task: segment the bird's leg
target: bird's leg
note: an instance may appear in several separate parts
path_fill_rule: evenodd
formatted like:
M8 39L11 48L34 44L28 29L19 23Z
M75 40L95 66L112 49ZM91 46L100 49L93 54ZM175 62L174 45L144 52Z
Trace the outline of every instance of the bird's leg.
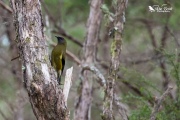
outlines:
M61 76L58 71L57 76L57 80L59 85L64 85L62 84L61 83Z

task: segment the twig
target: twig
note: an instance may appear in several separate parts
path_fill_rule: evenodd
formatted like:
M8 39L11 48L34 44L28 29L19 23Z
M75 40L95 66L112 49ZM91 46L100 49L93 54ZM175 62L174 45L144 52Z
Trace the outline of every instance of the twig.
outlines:
M71 85L72 75L73 67L72 67L68 69L67 68L65 79L63 91L65 101L66 107L67 105L67 100L69 92Z
M19 54L17 57L11 59L11 61L15 60L19 58L20 58Z
M179 43L178 39L170 29L169 27L166 27L167 30L174 39L178 47L180 47L180 43Z
M79 65L81 64L81 62L79 58L77 57L72 53L70 51L66 50L66 52L67 56L68 56L75 62Z
M156 116L162 103L167 95L168 95L173 88L174 87L169 86L165 92L163 93L161 97L157 98L152 111L150 118L150 120L155 120L156 118Z
M125 59L125 60L121 62L126 63L131 65L132 63L133 65L136 64L140 64L144 63L155 60L163 58L164 56L160 54L156 54L153 56L149 57L136 60Z
M149 35L151 39L152 44L155 54L157 54L158 56L158 54L162 55L162 52L165 48L167 43L168 33L167 35L168 31L167 29L169 18L169 16L167 16L166 23L164 27L163 32L161 36L161 43L159 47L157 43L157 39L156 39L154 34L153 33L153 27L151 23L148 21L146 20L140 21L145 24L149 33ZM159 66L161 69L161 73L164 80L163 81L163 87L164 91L166 90L169 83L169 77L167 73L167 68L165 63L164 62L160 62ZM163 61L161 57L160 60L161 61ZM171 94L170 96L172 96Z
M3 6L1 7L5 9L10 13L12 13L12 9L1 1L0 2L0 6Z

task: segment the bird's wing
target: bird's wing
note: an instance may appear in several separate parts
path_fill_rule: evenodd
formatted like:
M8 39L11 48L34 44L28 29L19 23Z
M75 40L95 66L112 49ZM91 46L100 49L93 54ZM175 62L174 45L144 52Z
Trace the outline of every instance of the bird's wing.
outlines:
M63 55L62 58L62 70L61 74L62 74L64 69L65 63L65 55Z
M53 56L54 52L55 51L52 51L51 56L51 61L50 59L51 65L52 66L54 67L54 54Z

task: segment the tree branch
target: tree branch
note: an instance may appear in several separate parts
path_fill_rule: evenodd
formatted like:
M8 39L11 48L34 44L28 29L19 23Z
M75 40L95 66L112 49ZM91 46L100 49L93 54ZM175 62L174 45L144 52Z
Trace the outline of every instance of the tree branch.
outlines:
M174 87L169 86L166 91L162 94L162 96L156 99L152 112L150 118L150 120L155 120L156 118L156 116L162 103L167 95L170 93L173 88Z
M106 84L107 84L103 74L93 65L84 64L80 66L82 67L81 73L82 75L83 71L88 70L95 74L98 78L99 79L96 79L98 83L99 83L101 87L103 87L104 90L106 90ZM115 105L117 105L119 114L120 114L123 119L123 120L127 120L125 119L128 118L127 113L126 114L127 110L126 109L120 101L120 100L116 94L117 93L114 93L114 97L113 102L114 100Z
M125 19L125 10L127 6L128 0L117 0L116 4L114 5L115 13L115 17L113 22L114 26L113 29L114 31L111 36L113 36L113 41L111 45L111 65L109 69L109 75L107 81L107 83L105 91L105 96L103 108L103 120L114 120L113 111L113 109L114 93L115 95L114 90L115 82L117 79L117 73L119 70L120 61L120 57L122 45L122 35L124 27ZM122 116L123 114L124 116L124 112L120 114L122 119L125 120L129 119L127 117L125 114L126 117ZM120 112L122 112L121 110Z
M12 13L12 9L4 3L1 1L0 2L0 6L5 9L10 13Z
M83 47L84 49L84 63L89 64L95 63L97 51L97 44L99 39L99 35L100 27L102 19L102 12L100 8L103 2L103 0L91 0L90 3L90 9L89 16L87 22L87 27L86 40ZM74 116L74 120L90 120L91 107L92 99L92 87L93 83L92 79L93 79L92 73L88 72L89 71L84 71L83 74L83 78L84 78L81 82L80 87L81 89L79 97L78 95L78 100L76 104L75 114Z
M83 45L80 41L68 34L66 32L60 25L57 25L56 21L57 22L55 18L52 16L44 2L42 0L42 4L44 8L44 9L52 22L54 23L54 27L58 30L54 30L51 32L58 34L59 34L69 39L73 42L81 47L83 47Z
M81 60L77 57L71 52L67 50L66 51L67 56L71 58L76 64L77 62L77 65L80 65L81 64Z
M102 73L101 75L101 73L95 66L86 64L82 64L81 67L82 67L81 74L86 70L88 70L94 73L98 78L98 82L105 90L106 86L106 81L103 75Z

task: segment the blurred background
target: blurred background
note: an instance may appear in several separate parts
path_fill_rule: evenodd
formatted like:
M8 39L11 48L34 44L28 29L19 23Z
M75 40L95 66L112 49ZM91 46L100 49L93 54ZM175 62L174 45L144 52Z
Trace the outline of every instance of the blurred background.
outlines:
M180 1L176 0L147 0L145 1L129 0L127 9L126 10L126 21L124 29L120 69L116 83L115 89L124 104L128 110L130 120L148 120L156 97L162 95L169 85L170 85L174 88L164 102L157 116L157 120L180 120L180 26ZM35 117L31 108L27 94L23 84L22 73L23 66L22 66L19 58L18 49L16 46L16 35L13 24L13 14L8 0L1 0L0 3L0 120L35 120ZM64 36L68 44L67 49L74 57L82 61L83 57L83 45L86 35L86 25L89 14L89 8L90 6L88 0L41 0L45 35L47 42L47 48L50 54L53 47L56 43L55 35ZM111 57L110 54L110 49L112 40L109 36L112 26L108 19L109 13L105 12L105 10L113 14L113 1L105 0L102 6L103 15L99 39L96 62L95 64L106 78ZM73 76L73 82L68 101L68 107L71 113L71 118L73 118L74 106L78 92L78 87L80 82L79 75L80 69L77 62L68 55L66 62L65 70L72 66L74 67ZM94 82L93 89L92 120L100 120L102 111L104 92L97 82ZM149 6L153 7L155 4L162 8L164 3L167 8L173 8L168 12L164 12L150 11Z

